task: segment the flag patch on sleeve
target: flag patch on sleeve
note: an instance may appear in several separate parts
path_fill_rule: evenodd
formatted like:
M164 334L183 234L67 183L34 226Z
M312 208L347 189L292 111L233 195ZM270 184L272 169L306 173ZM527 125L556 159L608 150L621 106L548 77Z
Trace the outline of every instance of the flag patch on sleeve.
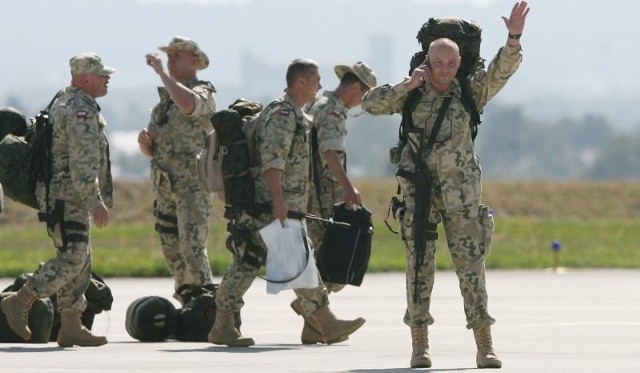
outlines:
M279 113L280 117L281 116L289 117L290 113L290 111L288 110L280 110Z
M336 110L334 110L331 114L336 117L339 118L343 115L342 114Z
M80 119L86 119L88 115L86 111L78 111L76 115L77 118Z

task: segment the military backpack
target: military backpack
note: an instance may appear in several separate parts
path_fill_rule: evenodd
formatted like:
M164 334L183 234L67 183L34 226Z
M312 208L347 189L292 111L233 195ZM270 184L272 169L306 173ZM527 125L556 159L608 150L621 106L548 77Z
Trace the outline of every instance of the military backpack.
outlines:
M23 204L38 210L39 208L35 195L36 182L40 181L45 184L46 192L46 203L49 203L48 199L49 193L48 187L52 176L52 159L51 148L53 128L49 116L49 112L56 99L61 95L63 91L59 91L50 102L30 123L22 124L24 116L12 108L4 108L0 117L0 132L4 135L0 140L0 181L3 185L5 195ZM41 215L39 220L46 220L46 215Z
M444 17L440 18L430 18L421 27L416 37L422 50L414 54L410 61L409 75L425 61L430 44L438 38L449 38L458 45L461 58L461 63L456 75L461 87L461 101L471 118L469 123L472 139L476 137L480 121L480 112L471 93L469 82L470 77L484 69L484 59L480 58L481 36L482 29L477 22L456 17ZM414 89L409 94L405 102L402 113L402 120L399 131L400 144L406 143L406 129L413 125L411 115L418 103L422 94L419 89Z
M255 142L254 135L256 123L263 106L259 102L240 98L230 105L228 109L216 112L210 118L214 128L208 135L201 153L197 157L197 165L201 186L207 191L216 193L229 205L241 202L253 202L255 192L254 179L258 171L255 158Z

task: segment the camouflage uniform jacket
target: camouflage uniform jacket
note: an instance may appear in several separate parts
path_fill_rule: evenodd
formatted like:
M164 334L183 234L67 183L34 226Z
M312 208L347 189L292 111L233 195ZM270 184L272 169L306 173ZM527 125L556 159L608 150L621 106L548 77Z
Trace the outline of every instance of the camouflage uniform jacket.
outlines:
M412 114L414 125L425 130L425 136L414 133L408 135L409 139L402 150L398 168L411 172L415 169L414 161L420 142L426 143L444 97L452 95L452 100L444 119L431 154L425 154L423 159L428 169L439 181L447 184L448 196L444 196L446 207L454 209L467 202L479 200L481 194L480 177L481 171L479 161L475 154L469 126L470 114L465 110L460 98L461 93L459 82L455 79L448 91L441 95L427 83L423 88L423 96ZM510 77L515 73L522 59L521 48L507 45L500 49L485 71L480 69L470 79L471 91L479 111L504 87ZM362 109L374 115L401 113L408 91L404 85L406 80L393 86L385 85L374 88L363 98Z
M109 208L113 206L113 189L108 141L105 133L106 121L100 112L100 108L95 99L79 88L71 86L67 86L51 108L50 115L53 125L52 152L53 161L52 172L52 179L50 185L50 199L51 203L57 199L69 201L89 210L99 206L103 203ZM39 182L39 193L43 196L43 187Z
M344 165L346 161L346 139L347 131L345 121L347 117L347 109L341 99L333 92L325 91L323 95L309 110L309 114L313 116L313 121L312 126L317 130L318 146L318 153L321 164L316 164L323 178L328 178L337 183L337 181L332 173L329 169L323 156L324 151L333 150L338 152L340 162Z
M284 199L290 209L307 212L307 205L309 182L309 161L310 157L309 136L309 122L303 115L301 109L296 106L293 100L289 95L285 94L266 107L261 120L256 125L256 149L260 157L261 170L256 179L256 202L260 203L271 202L271 196L268 191L264 175L265 171L272 168L278 169L283 171L281 183Z
M159 171L168 173L172 181L179 184L183 187L187 188L198 183L198 177L195 166L195 156L201 151L207 135L213 128L210 119L216 108L216 104L214 95L215 89L210 82L200 81L195 78L184 85L192 90L195 101L195 107L192 113L186 115L182 113L172 100L167 90L163 87L158 87L160 101L152 110L150 121L147 129L154 134L153 141L153 158L151 162L151 171L153 176ZM158 180L155 176L151 180Z

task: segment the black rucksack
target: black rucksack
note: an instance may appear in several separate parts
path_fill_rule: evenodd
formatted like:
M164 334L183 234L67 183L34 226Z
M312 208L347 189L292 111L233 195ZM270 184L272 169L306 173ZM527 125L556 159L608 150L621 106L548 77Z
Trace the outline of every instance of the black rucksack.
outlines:
M240 98L230 105L229 109L215 112L210 119L215 129L208 135L201 153L197 156L198 170L201 184L204 189L210 192L224 194L224 200L227 206L239 203L248 203L253 202L255 193L254 179L257 172L255 157L255 141L253 137L257 118L263 107L259 102Z
M182 308L178 310L176 329L174 334L177 340L188 342L207 342L208 334L212 327L215 320L215 313L216 309L215 298L215 292L205 292L197 296L191 298Z
M420 29L416 37L423 50L415 53L410 60L409 75L418 66L424 62L430 44L436 39L445 37L451 39L458 45L461 58L461 63L456 75L461 87L461 101L471 117L469 124L473 141L477 135L478 127L481 123L479 111L470 90L469 79L474 73L484 68L484 59L480 58L481 35L482 30L478 22L455 17L443 17L441 18L430 18ZM405 128L412 125L411 114L419 102L421 95L419 89L414 89L409 94L403 107L399 138L402 143L406 142Z
M142 342L160 342L173 338L185 342L207 342L209 333L215 321L216 306L215 302L217 283L204 287L189 285L181 293L185 303L182 308L176 309L168 299L157 296L148 296L140 298L131 303L127 310L125 323L126 329L130 336ZM234 317L234 324L239 331L242 323L239 312Z

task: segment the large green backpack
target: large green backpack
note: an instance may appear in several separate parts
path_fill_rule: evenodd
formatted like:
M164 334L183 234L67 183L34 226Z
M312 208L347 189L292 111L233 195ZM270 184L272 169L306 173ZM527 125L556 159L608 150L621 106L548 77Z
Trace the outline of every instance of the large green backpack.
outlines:
M456 76L460 79L466 78L484 65L484 60L480 57L481 37L481 27L476 21L453 17L443 17L441 18L430 18L427 22L423 24L418 33L417 38L422 47L422 51L426 54L431 43L437 39L445 37L451 39L458 45L462 61Z
M9 106L0 107L0 139L4 138L8 134L12 134L16 136L24 136L26 135L29 124L25 116L22 112L15 108Z
M418 66L424 62L430 44L435 40L443 37L451 39L458 45L461 58L461 64L456 74L461 86L461 101L471 117L469 125L471 130L472 139L476 138L481 113L478 109L469 87L469 78L484 67L484 59L480 58L481 35L482 30L477 22L456 17L444 17L440 18L430 18L421 27L416 37L423 50L416 53L411 57L409 75ZM411 113L415 108L421 96L419 90L415 89L409 95L405 103L402 114L403 118L400 130L400 142L407 141L404 132L406 126L411 124Z
M35 175L32 171L32 146L25 140L25 136L29 130L30 127L23 113L12 107L2 107L0 110L0 180L4 185L5 192L7 196L28 206L37 208L37 203L34 195L35 181ZM3 201L0 199L0 212L3 208Z
M28 206L39 209L35 194L36 181L41 181L45 183L47 190L46 197L48 201L48 184L52 175L52 160L51 147L53 126L49 119L49 112L55 101L63 91L59 91L45 108L34 119L32 125L26 125L24 131L21 125L16 124L20 117L16 117L15 113L4 111L1 117L0 127L5 135L0 140L0 181L4 188L4 192L8 197ZM18 112L20 116L24 118L22 114Z
M7 134L0 142L0 181L4 187L6 196L16 201L33 208L38 209L38 206L35 195L36 176L33 166L34 161L33 148L23 137L19 137L12 134Z

